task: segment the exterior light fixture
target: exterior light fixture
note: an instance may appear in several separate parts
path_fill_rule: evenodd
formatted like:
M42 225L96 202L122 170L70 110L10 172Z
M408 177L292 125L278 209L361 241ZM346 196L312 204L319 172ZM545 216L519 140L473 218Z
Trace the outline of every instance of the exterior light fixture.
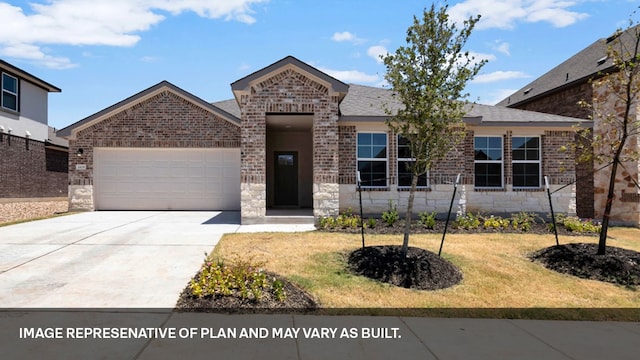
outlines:
M76 153L77 156L80 157L82 156L84 152L83 148L79 148Z

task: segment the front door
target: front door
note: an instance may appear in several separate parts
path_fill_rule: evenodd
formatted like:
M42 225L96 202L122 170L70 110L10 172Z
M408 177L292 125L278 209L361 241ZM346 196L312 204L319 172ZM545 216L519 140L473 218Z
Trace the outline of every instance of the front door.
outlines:
M274 206L298 206L298 156L297 152L275 152L275 167Z

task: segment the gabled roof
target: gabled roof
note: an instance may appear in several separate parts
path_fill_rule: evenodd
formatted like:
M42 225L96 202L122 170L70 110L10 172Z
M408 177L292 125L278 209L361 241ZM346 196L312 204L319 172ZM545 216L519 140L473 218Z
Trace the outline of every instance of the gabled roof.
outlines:
M243 78L236 81L231 84L232 90L238 99L238 92L248 91L248 88L251 83L270 76L271 74L279 72L284 68L293 66L306 73L318 80L327 84L328 84L330 92L338 93L343 95L348 91L349 86L341 81L305 63L292 56L288 56L274 63Z
M61 92L61 89L37 77L36 77L25 71L12 65L5 61L0 59L0 69L4 70L31 83L48 91L49 92Z
M636 34L640 27L633 27L620 34L615 33L607 38L602 38L596 41L589 46L514 93L497 104L499 106L514 106L531 101L541 96L586 82L595 77L600 73L604 74L613 70L613 60L607 56L607 48L614 43L615 40L619 39L621 44L626 46L634 41Z
M62 129L58 130L58 136L69 138L74 132L89 126L125 109L152 97L161 92L167 90L206 110L211 112L238 126L240 122L238 118L232 114L217 107L174 85L167 81L163 81L159 83L117 103L90 116L79 121Z
M586 120L556 115L489 105L475 104L466 106L468 112L463 121L471 125L494 126L561 126L566 127L578 124L590 126L591 122ZM384 104L392 110L397 110L403 106L392 96L392 91L388 89L360 85L350 84L349 91L340 105L340 122L357 121L368 122L383 121L388 117L384 109ZM234 99L213 103L218 107L240 118L240 109Z

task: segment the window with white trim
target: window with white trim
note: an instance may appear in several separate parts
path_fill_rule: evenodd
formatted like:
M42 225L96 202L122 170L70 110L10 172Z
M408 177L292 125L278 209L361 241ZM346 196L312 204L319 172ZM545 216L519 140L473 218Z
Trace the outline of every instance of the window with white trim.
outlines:
M0 105L2 108L14 111L18 111L18 79L12 76L2 72L1 85L1 92Z
M411 151L409 140L401 135L398 135L397 142L397 151L398 157L397 161L398 177L398 187L411 187L412 174L411 167L415 162L415 158ZM419 176L417 186L420 188L426 188L428 185L427 175L426 173Z
M476 188L503 188L503 137L479 136L474 138L474 184Z
M388 155L387 154L387 133L371 133L363 132L357 134L357 169L360 173L361 185L364 187L377 187L382 188L387 186Z
M513 184L513 188L539 188L541 185L540 137L512 137L512 162Z

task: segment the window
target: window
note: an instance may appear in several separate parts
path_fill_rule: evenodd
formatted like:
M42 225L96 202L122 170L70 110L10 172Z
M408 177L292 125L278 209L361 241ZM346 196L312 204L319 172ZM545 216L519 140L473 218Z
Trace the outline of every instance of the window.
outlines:
M513 182L513 187L526 188L539 188L541 184L540 140L540 137L512 137L512 160Z
M2 77L1 86L2 90L1 103L1 107L9 110L18 111L18 79L5 73L2 73Z
M411 165L415 162L415 158L412 155L409 140L398 134L397 146L398 154L398 187L411 187L412 173L410 169ZM423 174L418 177L418 187L428 187L427 178L427 174Z
M475 137L474 142L475 177L475 187L484 188L499 188L503 187L502 178L503 180L503 156L502 137Z
M363 187L387 187L387 133L357 133L357 169L360 173L361 183Z

